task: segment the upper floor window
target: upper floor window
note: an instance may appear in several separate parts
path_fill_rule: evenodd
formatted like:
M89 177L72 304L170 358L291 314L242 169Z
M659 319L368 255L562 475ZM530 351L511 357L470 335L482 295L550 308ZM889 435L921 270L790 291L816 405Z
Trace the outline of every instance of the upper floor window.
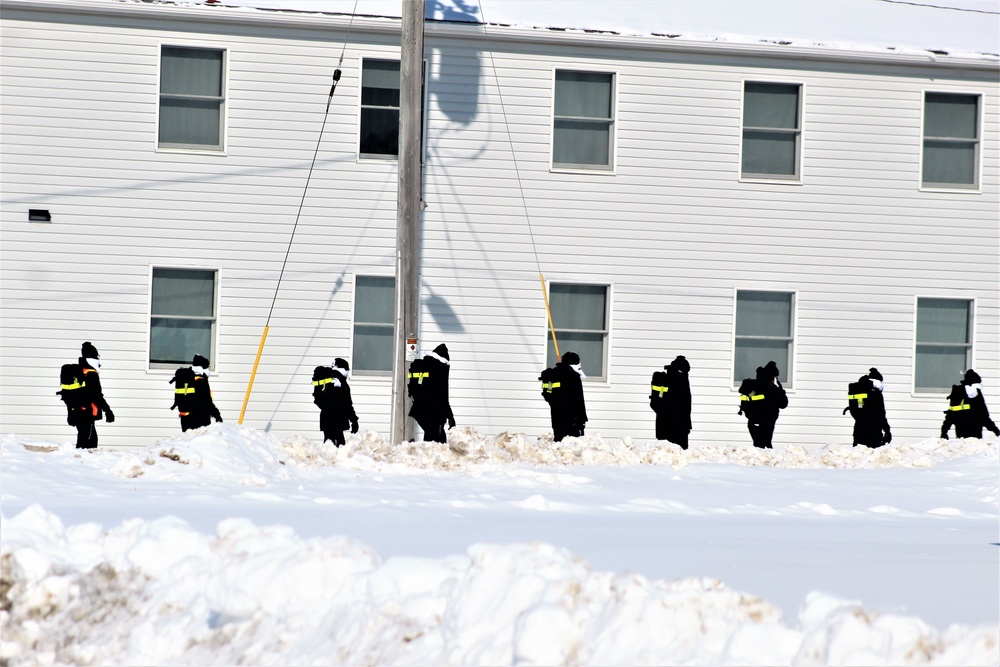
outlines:
M390 374L393 368L393 338L395 314L395 279L391 277L357 276L356 283L354 318L353 367L355 372L374 374Z
M745 178L796 180L800 178L801 130L801 86L796 84L785 84L745 82L742 130L742 155L741 176Z
M394 158L398 157L400 100L400 61L365 59L362 65L361 107L360 130L360 146L359 150L361 157L385 157Z
M922 186L934 188L976 188L978 184L980 142L979 135L979 95L934 93L926 92L924 100Z
M601 379L606 377L606 366L608 330L608 287L603 285L559 284L554 283L549 285L549 300L550 310L559 345L559 353L574 352L580 356L583 371L589 377ZM557 361L551 330L548 335L547 356L547 366L552 367Z
M614 74L604 73L556 70L555 78L552 161L554 167L582 169L602 169L609 170L613 168L614 124Z
M223 128L225 101L224 92L224 51L215 49L161 46L158 146L162 148L173 148L222 151L223 147Z
M971 365L972 343L972 302L963 299L917 298L914 382L915 392L947 392L953 384L957 383L966 369Z
M190 364L195 354L214 360L213 352L216 324L217 271L201 269L159 268L154 267L152 271L149 364Z
M786 385L792 376L793 347L794 293L746 291L739 290L736 297L734 372L733 377L734 384L738 384L745 378L755 376L756 368L764 366L771 360L776 362L780 371L779 380Z

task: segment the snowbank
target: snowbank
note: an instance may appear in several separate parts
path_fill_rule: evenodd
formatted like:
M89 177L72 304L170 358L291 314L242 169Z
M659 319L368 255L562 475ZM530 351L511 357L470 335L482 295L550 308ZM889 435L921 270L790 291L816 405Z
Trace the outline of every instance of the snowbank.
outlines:
M5 521L0 550L0 659L9 665L174 664L637 664L931 664L950 665L997 664L999 628L953 626L941 634L915 618L867 613L855 603L813 593L803 603L797 624L785 623L779 610L768 602L733 591L715 580L650 581L638 576L597 572L568 552L546 544L472 545L464 555L441 559L392 558L384 562L366 543L346 538L299 539L289 527L258 527L246 520L223 520L214 536L200 534L178 519L132 520L106 531L96 523L65 528L57 517L36 505Z

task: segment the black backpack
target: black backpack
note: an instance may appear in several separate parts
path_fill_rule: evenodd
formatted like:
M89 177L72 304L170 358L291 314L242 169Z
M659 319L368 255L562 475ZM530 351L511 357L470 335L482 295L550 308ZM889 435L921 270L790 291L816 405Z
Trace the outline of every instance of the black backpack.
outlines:
M541 381L542 395L547 402L551 403L554 397L553 392L559 393L562 384L558 380L559 373L555 367L543 370L538 378Z
M329 405L335 389L339 386L339 380L336 379L334 369L328 366L318 366L314 369L312 378L314 403L322 409Z
M68 410L76 410L86 407L90 402L82 366L78 363L70 363L62 365L60 373L60 381L61 389L57 393L65 404Z
M845 413L849 411L852 417L857 421L863 421L866 414L866 405L870 403L869 398L869 394L873 389L872 385L865 377L860 380L849 384L848 389L848 406L844 411Z
M170 382L175 385L175 396L174 403L171 407L176 407L180 413L189 413L193 411L196 405L195 384L195 374L191 367L182 367L177 370Z
M765 397L763 393L757 393L757 381L753 378L747 378L742 381L739 389L740 399L740 410L738 414L743 414L747 419L751 421L758 416L762 408Z
M948 397L949 401L949 407L945 414L952 414L956 417L964 416L964 411L971 409L971 404L967 401L968 397L964 385L953 385L951 392Z
M668 380L670 376L664 371L657 371L652 374L651 383L650 406L654 411L659 412L667 406L669 398L667 394L669 390Z
M407 377L407 393L413 399L424 396L428 385L429 373L427 369L427 362L422 357L411 362Z

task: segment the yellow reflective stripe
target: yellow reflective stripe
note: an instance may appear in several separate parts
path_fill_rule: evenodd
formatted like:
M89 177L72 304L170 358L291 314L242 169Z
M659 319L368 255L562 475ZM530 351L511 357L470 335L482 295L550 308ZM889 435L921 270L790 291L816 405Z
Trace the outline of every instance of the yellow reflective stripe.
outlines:
M333 382L334 378L326 378L317 381L313 381L313 386L319 386L331 383Z
M867 393L863 393L865 394L860 394L848 395L849 400L862 400L868 397Z
M949 410L953 411L966 410L970 409L970 404L968 404L962 403L962 404L955 406L949 406Z
M765 399L763 394L758 395L754 394L749 396L741 395L741 401L746 401L751 400L755 401Z
M670 388L667 386L660 386L652 385L651 388L653 392L659 392L659 396L662 397L663 393L667 392Z
M429 372L422 373L418 372L416 373L408 373L408 379L412 379L415 378L419 380L429 377Z
M194 388L184 384L184 388L178 387L175 391L176 394L183 394L181 395L191 394L195 392Z
M64 390L72 390L81 388L85 386L85 382L75 382L77 383L66 385L68 384L62 384L61 387Z

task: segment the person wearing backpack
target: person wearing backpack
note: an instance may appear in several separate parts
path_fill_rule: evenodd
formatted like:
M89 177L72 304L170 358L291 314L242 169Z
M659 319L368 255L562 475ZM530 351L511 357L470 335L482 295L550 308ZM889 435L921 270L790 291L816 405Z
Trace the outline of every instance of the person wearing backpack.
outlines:
M320 409L320 427L324 436L324 441L331 441L337 448L347 443L343 432L349 427L352 434L359 431L359 420L355 411L348 381L350 370L348 362L342 358L337 358L332 366L316 366L313 375L313 394L314 402Z
M739 390L741 403L740 413L746 416L748 429L755 448L772 449L772 438L779 411L787 407L788 401L786 393L778 379L779 373L776 363L772 359L766 366L757 368L755 378L744 378Z
M201 355L194 355L191 366L179 368L169 382L175 385L174 394L174 402L170 409L178 409L182 432L210 425L212 419L220 423L224 420L215 404L209 384L209 360Z
M587 418L582 382L585 375L582 370L580 356L573 352L566 352L554 367L544 370L539 377L542 383L542 395L549 405L554 441L559 442L566 437L583 437Z
M853 446L863 445L872 448L877 448L890 443L892 439L889 425L887 421L883 393L883 378L878 369L871 367L867 376L863 376L856 382L848 384L848 406L842 413L850 412L855 421L853 433Z
M691 417L691 395L688 375L691 366L684 356L678 356L668 365L664 366L664 371L655 372L651 380L650 406L656 414L656 437L658 441L666 440L679 445L683 449L688 449L688 436L692 428Z
M982 378L973 370L968 368L961 383L953 386L949 397L949 406L945 413L945 418L941 428L941 438L949 439L948 432L953 424L958 438L982 438L982 432L985 428L1000 437L1000 430L990 417L983 393Z
M446 344L441 344L421 359L415 360L411 363L408 375L407 392L413 401L408 415L413 418L424 432L424 441L446 443L445 423L450 428L454 428L456 424L449 398L450 355Z
M100 356L97 348L88 341L81 345L81 354L77 364L66 364L61 368L61 388L58 393L66 405L68 410L67 423L77 429L76 449L95 449L98 445L98 435L94 424L103 417L109 424L115 422L115 417L104 396L99 376Z

